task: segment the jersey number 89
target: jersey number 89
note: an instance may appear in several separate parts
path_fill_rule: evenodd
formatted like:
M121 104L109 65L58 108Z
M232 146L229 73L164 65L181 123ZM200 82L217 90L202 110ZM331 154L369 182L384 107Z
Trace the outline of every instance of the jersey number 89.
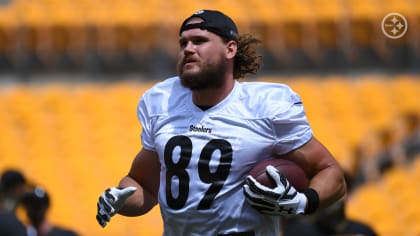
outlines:
M188 199L190 178L186 170L191 159L192 153L192 142L187 136L179 135L171 138L165 146L164 155L164 159L167 170L166 177L166 199L168 206L174 209L180 209L184 207L187 200ZM200 201L197 208L201 210L209 209L213 201L222 188L229 174L232 160L232 147L230 143L222 139L211 139L204 147L201 152L198 163L198 173L201 181L210 185L205 194ZM210 169L210 163L212 155L216 150L220 150L220 160L216 170L212 172ZM178 195L175 198L171 190L172 181L175 176L178 180ZM180 156L178 161L174 163L173 156L173 152L176 147L180 147Z

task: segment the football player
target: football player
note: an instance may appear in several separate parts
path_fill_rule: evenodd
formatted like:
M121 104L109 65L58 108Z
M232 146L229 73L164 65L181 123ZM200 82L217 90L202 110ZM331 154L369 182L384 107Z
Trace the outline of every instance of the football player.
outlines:
M289 87L281 84L258 82L238 82L248 74L255 74L260 67L261 59L257 52L258 40L249 34L240 35L233 20L218 10L201 10L186 19L180 27L179 54L177 68L178 76L166 79L149 89L140 99L137 112L142 128L142 149L135 158L128 175L122 178L118 186L107 189L99 198L97 218L100 225L104 227L116 213L127 216L143 215L159 203L164 225L163 235L213 235L246 235L277 236L280 231L280 215L308 214L343 197L346 189L342 170L332 155L314 136L305 114L301 98ZM265 187L247 174L258 161L274 157L289 159L300 165L311 178L309 188L299 193L284 176L271 166L267 167L267 172L276 183L276 188Z

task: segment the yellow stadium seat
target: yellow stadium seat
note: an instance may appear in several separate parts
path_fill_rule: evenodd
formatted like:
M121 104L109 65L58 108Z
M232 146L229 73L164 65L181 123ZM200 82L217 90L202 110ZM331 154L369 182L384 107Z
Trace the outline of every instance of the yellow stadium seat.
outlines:
M411 16L415 14L415 8L416 4L414 1L406 0L396 1L398 0L384 0L386 1L382 1L381 7L383 12L383 17L387 14L392 12L396 12L405 15L406 17Z
M420 77L416 75L406 75L397 75L391 84L392 88L392 92L395 93L394 101L399 111L399 112L412 111L420 111L420 101L416 97L420 90L420 87L418 81Z
M366 19L370 21L371 20L378 18L381 14L382 13L381 8L382 6L377 4L375 0L350 0L345 2L345 6L348 8L348 12L350 16L351 19Z

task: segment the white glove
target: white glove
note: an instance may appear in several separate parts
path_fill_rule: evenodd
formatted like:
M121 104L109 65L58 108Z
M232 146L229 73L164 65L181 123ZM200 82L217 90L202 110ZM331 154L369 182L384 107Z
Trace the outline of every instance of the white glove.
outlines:
M266 167L266 174L273 179L276 185L274 188L270 188L263 185L256 180L251 176L247 176L246 183L244 186L244 193L248 203L260 212L260 213L272 215L280 215L284 216L291 215L303 214L308 200L306 196L303 193L297 192L284 175L271 165Z
M105 190L99 198L97 205L97 213L96 218L99 224L103 227L110 221L111 217L115 215L123 206L127 198L133 194L136 190L136 187L132 186L125 188L121 188L113 187Z

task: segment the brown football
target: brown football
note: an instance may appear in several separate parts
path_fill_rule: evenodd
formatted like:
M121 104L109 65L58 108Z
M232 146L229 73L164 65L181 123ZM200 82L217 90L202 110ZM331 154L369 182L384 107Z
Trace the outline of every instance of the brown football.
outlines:
M271 165L281 172L298 191L301 191L309 186L309 179L301 167L291 161L277 158L278 159L272 158L274 159L268 159L258 163L254 166L250 172L250 175L254 177L258 181L262 184L266 186L271 188L275 187L275 183L266 173L266 166Z

